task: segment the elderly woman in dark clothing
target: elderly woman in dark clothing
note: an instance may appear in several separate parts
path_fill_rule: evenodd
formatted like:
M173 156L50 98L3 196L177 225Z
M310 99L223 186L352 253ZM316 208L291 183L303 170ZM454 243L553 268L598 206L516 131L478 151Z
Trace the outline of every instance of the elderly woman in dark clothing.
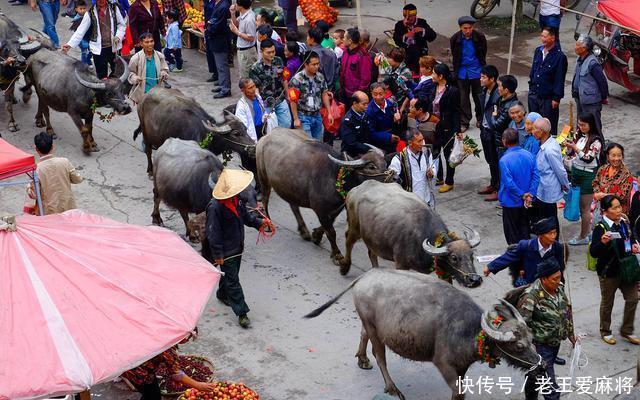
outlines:
M438 155L438 161L439 165L437 177L437 185L441 185L439 192L442 193L448 192L454 188L454 177L455 169L451 167L447 161L452 151L454 142L454 135L457 135L459 139L463 138L460 132L460 96L458 88L454 84L450 69L446 64L439 64L434 67L432 78L435 85L432 97L432 113L440 119L435 130L435 142L433 150L435 154L443 154L446 166L446 179L444 176L442 162L442 158Z
M623 282L621 278L620 267L620 260L627 255L640 253L640 248L627 221L623 217L621 202L619 197L607 194L600 201L600 206L603 216L602 221L595 226L589 251L591 256L597 259L596 268L600 284L601 293L600 316L600 333L603 341L608 344L613 345L617 343L611 331L611 314L614 303L615 294L618 289L622 292L625 302L622 325L620 329L621 336L631 343L636 345L640 344L640 338L633 335L635 314L638 301L638 293L635 283Z
M136 0L131 6L129 10L129 25L132 38L136 51L140 51L142 47L140 39L140 35L147 32L152 34L155 44L154 49L157 51L162 51L161 34L164 35L165 31L163 18L156 0Z

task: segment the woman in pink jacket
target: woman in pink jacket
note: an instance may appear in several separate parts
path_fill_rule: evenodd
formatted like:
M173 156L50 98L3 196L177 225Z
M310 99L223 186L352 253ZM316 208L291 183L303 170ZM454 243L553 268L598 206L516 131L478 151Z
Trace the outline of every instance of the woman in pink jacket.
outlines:
M372 61L370 56L366 50L360 44L360 32L355 28L347 29L345 41L346 50L343 54L341 61L340 86L343 100L345 104L345 108L349 108L351 104L351 96L357 91L367 92L371 81Z

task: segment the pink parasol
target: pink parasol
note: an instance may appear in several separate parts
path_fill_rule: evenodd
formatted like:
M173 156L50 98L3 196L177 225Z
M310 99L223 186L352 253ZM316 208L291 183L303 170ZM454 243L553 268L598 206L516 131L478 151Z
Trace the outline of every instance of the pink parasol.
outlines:
M98 383L107 381L136 366L176 344L194 328L221 275L176 234L163 228L133 226L77 210L72 210L65 213L40 217L26 215L17 217L17 231L0 231L0 336L3 343L0 347L0 399L29 399L82 391Z

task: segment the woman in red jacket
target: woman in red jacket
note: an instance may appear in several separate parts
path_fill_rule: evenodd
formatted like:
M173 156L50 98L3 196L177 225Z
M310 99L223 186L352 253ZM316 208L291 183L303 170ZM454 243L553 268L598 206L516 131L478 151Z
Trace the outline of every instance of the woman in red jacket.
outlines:
M156 0L136 0L129 10L129 26L136 53L142 49L139 36L147 32L152 34L155 43L154 48L157 51L162 51L161 36L165 34L165 28L162 14Z
M367 92L371 81L372 61L370 56L366 50L360 45L360 32L355 28L351 28L347 30L345 40L346 49L341 59L340 85L342 96L347 110L351 104L351 98L355 92L360 91Z

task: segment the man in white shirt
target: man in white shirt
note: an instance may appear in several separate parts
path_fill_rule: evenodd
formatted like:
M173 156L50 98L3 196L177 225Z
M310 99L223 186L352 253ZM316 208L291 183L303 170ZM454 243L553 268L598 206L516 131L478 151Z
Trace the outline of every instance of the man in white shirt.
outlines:
M546 27L550 27L555 28L556 32L559 32L562 14L560 7L566 7L566 0L545 0L540 2L539 23L541 29ZM559 45L559 35L556 35L556 41Z
M237 45L239 72L240 78L248 78L250 67L257 61L256 32L257 27L255 14L251 9L252 0L237 0L237 3L232 5L230 9L232 20L230 27L232 33L238 36ZM236 18L236 11L239 11L239 15Z
M389 168L394 171L400 176L401 184L405 190L414 193L431 207L435 207L432 191L432 181L437 171L436 163L434 163L430 147L425 147L423 135L418 129L410 129L408 133L409 137L409 141L408 146L399 153L394 156L390 164Z

